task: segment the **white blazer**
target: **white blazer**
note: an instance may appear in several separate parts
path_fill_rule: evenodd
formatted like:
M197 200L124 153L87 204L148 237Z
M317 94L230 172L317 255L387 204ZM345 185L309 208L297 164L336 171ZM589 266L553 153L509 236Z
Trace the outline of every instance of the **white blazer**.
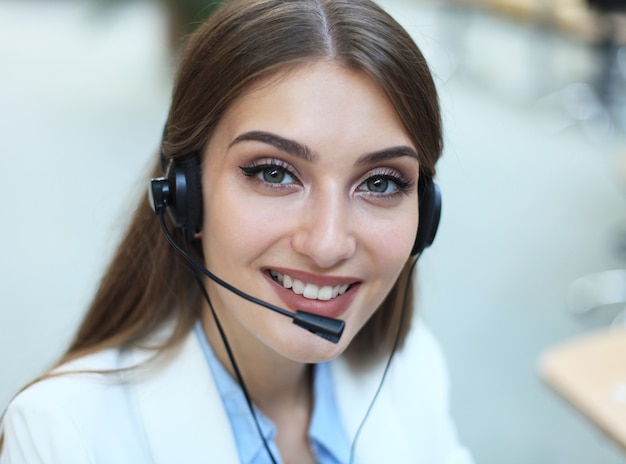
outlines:
M9 406L3 424L5 439L0 464L84 464L150 464L237 463L238 454L228 419L203 353L195 334L192 330L179 348L159 361L131 372L123 382L118 376L95 374L66 374L39 382L19 394ZM458 443L454 426L449 416L448 399L448 381L441 352L435 340L422 323L416 321L404 349L396 354L384 385L357 442L355 463L469 464L473 462L469 452ZM353 437L379 384L384 364L364 373L353 372L344 359L331 361L331 371L341 417L348 437ZM110 349L70 362L62 370L104 370L139 364L150 356L150 352L138 349L128 352Z

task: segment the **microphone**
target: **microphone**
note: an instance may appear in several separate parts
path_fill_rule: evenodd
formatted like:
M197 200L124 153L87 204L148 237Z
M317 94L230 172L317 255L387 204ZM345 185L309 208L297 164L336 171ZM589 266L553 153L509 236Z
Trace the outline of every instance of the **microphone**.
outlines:
M191 266L219 285L246 300L278 313L287 317L291 317L294 324L316 335L333 343L337 343L341 336L346 322L341 320L318 315L304 311L298 310L294 313L269 303L247 294L239 289L224 281L210 271L193 257L189 252L179 245L171 234L165 222L163 205L159 205L152 203L159 218L161 227L168 241L173 247L187 262ZM158 179L153 179L153 182Z

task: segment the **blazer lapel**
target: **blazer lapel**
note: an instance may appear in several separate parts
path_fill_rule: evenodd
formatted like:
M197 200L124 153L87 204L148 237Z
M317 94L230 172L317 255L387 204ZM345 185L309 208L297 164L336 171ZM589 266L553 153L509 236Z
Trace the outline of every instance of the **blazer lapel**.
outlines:
M416 419L410 415L411 408L401 402L410 400L411 395L407 395L406 386L406 379L398 378L398 370L393 362L384 384L359 434L355 449L355 462L359 464L377 464L383 462L406 463L416 462L412 425ZM338 406L347 437L352 443L379 386L383 374L385 361L370 369L356 371L345 359L341 357L331 363Z
M137 404L153 459L156 464L167 464L175 462L193 463L222 462L238 462L238 453L227 415L198 341L192 330L178 349L171 354L166 354L145 369L140 369L140 378L133 381L132 389ZM134 362L139 362L149 356L147 352L138 350L131 353Z

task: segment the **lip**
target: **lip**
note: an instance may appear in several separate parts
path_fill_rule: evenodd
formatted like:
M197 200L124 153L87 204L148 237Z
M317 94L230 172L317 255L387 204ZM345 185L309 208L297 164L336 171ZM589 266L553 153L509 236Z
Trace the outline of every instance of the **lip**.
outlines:
M327 317L336 318L342 315L350 306L357 294L360 287L361 282L358 278L343 276L324 276L297 270L273 267L269 267L262 270L264 275L270 283L273 289L284 304L292 311L300 310ZM286 274L296 279L319 286L334 286L338 285L351 284L351 286L344 294L340 295L333 299L324 301L320 300L312 300L296 294L290 290L275 282L268 272L271 270L278 271L279 273Z

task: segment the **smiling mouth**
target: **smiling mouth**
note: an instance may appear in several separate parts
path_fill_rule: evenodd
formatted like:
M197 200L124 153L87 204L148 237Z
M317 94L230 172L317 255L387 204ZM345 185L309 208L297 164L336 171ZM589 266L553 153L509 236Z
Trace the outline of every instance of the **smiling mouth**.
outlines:
M349 290L352 284L345 284L333 286L319 286L310 283L306 283L274 270L270 270L269 274L274 281L285 289L289 289L294 293L302 296L308 299L326 301L336 298Z

